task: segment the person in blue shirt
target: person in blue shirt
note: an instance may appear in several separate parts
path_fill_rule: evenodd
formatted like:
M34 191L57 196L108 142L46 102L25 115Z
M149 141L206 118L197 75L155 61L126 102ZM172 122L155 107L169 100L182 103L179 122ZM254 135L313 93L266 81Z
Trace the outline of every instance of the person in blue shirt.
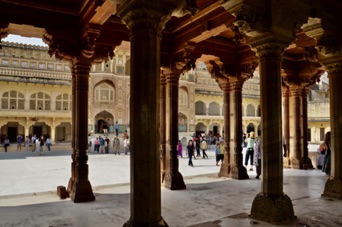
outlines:
M116 136L118 136L118 131L119 127L118 122L117 120L115 126Z

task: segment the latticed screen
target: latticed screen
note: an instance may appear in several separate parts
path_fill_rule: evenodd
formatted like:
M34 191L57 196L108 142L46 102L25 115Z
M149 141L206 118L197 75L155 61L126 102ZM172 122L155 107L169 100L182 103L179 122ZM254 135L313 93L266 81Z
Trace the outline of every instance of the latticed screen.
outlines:
M110 85L106 83L103 83L95 88L95 101L106 102L110 102L114 101L114 88Z
M63 94L56 97L56 110L60 110L64 111L71 110L71 95L70 95L66 93Z
M24 109L24 96L22 93L12 90L14 91L6 92L4 93L1 100L1 108L4 109Z
M51 103L50 96L42 92L37 92L39 93L32 94L30 100L30 110L50 110L51 108Z

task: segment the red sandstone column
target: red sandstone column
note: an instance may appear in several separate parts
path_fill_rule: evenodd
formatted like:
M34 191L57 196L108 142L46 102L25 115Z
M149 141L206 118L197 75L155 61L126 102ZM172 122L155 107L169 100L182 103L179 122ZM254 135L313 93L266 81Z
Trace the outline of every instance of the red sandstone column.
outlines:
M230 148L234 149L229 149L233 154L233 159L231 171L230 176L235 179L248 179L249 177L246 169L243 165L242 148L241 143L242 145L242 90L243 82L238 80L230 79L230 102L228 102L228 106L231 102L233 108L230 108L230 114L228 115L228 119L231 118L230 127L226 129L230 131L230 142L231 140Z
M285 141L286 147L286 158L284 158L284 167L285 167L289 168L291 164L290 153L289 147L290 145L290 140L289 121L289 89L287 86L283 86L282 94L283 96L283 128L283 136ZM282 147L282 150L284 153L283 149Z
M69 197L73 196L72 195L72 190L75 179L75 167L76 163L75 159L76 155L75 142L75 123L76 125L75 115L76 105L75 107L76 101L76 73L75 68L73 64L70 64L70 68L72 69L72 122L71 126L72 140L71 144L72 148L72 152L71 159L72 157L71 170L71 177L70 177L67 190L69 194Z
M293 220L295 217L291 200L283 191L282 133L281 92L281 56L288 43L276 37L268 36L253 42L252 46L256 48L260 61L259 66L260 70L261 110L262 154L262 173L261 192L255 198L252 204L250 217L269 222L280 223Z
M342 107L341 103L342 91L341 87L342 81L342 63L341 58L337 59L326 63L326 67L328 71L329 82L330 98L330 113L331 135L331 177L327 181L324 189L323 196L331 197L339 199L342 199L342 134Z
M161 72L160 79L160 139L160 149L161 155L160 153L161 161L161 170L162 182L164 182L166 167L166 80L165 75Z
M231 175L231 160L230 145L231 147L230 140L230 132L231 128L230 125L230 85L227 79L220 79L219 82L223 91L223 98L224 118L224 160L222 165L218 174L219 177L230 177Z
M166 165L165 176L163 186L172 190L178 190L186 188L182 175L179 171L179 161L177 156L178 132L178 98L179 78L180 74L170 71L165 74L166 80L166 140Z
M301 103L302 91L303 88L300 86L294 86L290 88L292 94L293 100L293 124L294 130L292 130L294 139L294 153L292 157L291 158L291 167L295 169L303 169L303 163L301 163L302 157L302 145L301 141L302 135L301 112L301 107L302 107Z
M311 160L309 157L308 152L308 127L308 113L307 109L308 109L307 95L309 91L309 89L305 87L304 86L302 93L302 116L303 114L302 121L302 133L303 131L302 140L302 159L301 163L303 163L303 169L312 169L313 167Z
M75 123L75 144L76 154L75 158L76 162L75 169L75 177L72 189L71 198L74 202L86 202L95 200L91 185L88 179L88 164L87 166L88 157L86 153L88 148L88 105L89 74L91 65L91 63L85 61L80 60L76 60L73 62L76 78L76 84Z
M131 164L130 168L131 172L131 214L130 219L123 225L127 227L131 226L138 227L167 226L161 215L161 187L160 164L160 48L161 32L164 25L168 18L173 6L168 5L166 1L143 1L133 0L123 2L118 9L118 15L130 30L132 65L131 63L130 92L131 97L130 102L131 135L130 139L131 151Z

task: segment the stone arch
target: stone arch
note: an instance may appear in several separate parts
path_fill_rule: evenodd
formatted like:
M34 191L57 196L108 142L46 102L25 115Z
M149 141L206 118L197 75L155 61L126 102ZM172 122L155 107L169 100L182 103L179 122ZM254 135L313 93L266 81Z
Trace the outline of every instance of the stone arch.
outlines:
M202 101L197 101L195 104L195 115L206 115L206 106L204 102Z
M113 129L109 127L112 126L114 124L115 120L113 115L107 111L103 110L95 115L94 124L95 122L94 132L97 133L102 133L103 131L103 125L105 124L108 126L109 132L113 132Z
M218 103L216 102L211 102L209 105L208 115L215 116L219 116L220 114L220 107Z
M207 132L207 126L202 122L198 123L197 123L195 128L196 132L205 132L203 133Z
M248 104L247 107L246 116L255 116L255 109L254 105L250 104Z
M246 128L246 132L249 133L252 131L256 132L255 131L255 125L253 123L249 123Z
M257 115L255 116L261 117L261 108L259 104L257 107Z
M69 122L61 122L56 126L55 131L55 141L58 142L70 142L72 140L71 131L71 123Z

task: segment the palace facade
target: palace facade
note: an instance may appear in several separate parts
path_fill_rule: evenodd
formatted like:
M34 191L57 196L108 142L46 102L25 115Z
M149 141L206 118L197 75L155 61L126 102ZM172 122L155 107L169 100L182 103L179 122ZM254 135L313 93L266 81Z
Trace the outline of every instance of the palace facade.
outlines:
M1 110L0 114L1 134L1 142L7 137L14 143L18 134L30 137L35 134L39 136L51 137L54 143L71 141L71 111L72 105L71 90L71 74L69 64L48 56L47 47L16 43L4 42L0 57L0 80ZM130 48L129 43L125 42L115 50L115 57L111 60L92 66L89 83L89 92L88 133L102 133L102 126L107 123L109 132L113 134L115 122L118 121L119 127L119 133L129 129L130 69ZM196 69L192 70L181 75L179 85L179 103L178 125L179 137L184 145L195 134L223 134L224 117L223 106L223 93L217 82L208 71L205 64L198 62ZM318 143L323 140L325 132L330 128L329 115L328 81L325 75L320 83L313 86L308 97L308 141L312 143ZM243 131L247 133L251 131L260 131L260 90L258 69L253 77L247 80L243 87L242 114Z

